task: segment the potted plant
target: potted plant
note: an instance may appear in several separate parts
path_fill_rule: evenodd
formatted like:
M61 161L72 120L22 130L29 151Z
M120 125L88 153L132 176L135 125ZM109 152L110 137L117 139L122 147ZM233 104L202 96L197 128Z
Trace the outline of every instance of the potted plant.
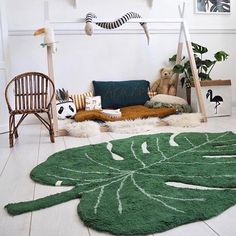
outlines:
M205 47L195 43L192 43L193 53L194 51L194 56L198 72L198 76L200 80L200 81L211 80L212 80L210 75L217 62L219 62L227 60L229 55L225 52L223 51L219 51L214 54L214 59L212 60L208 59L204 59L204 54L208 52L208 49ZM180 74L180 79L182 87L186 87L187 99L190 102L191 92L190 87L193 86L193 77L189 59L184 57L183 57L181 61L181 64L178 64L174 65L173 70L174 73ZM175 63L176 61L176 54L169 58L170 63Z
M203 55L208 52L208 49L205 47L195 43L192 43L192 46L194 54L196 65L198 70L198 74L200 81L209 80L211 80L210 74L212 70L217 62L225 61L228 57L229 56L226 52L222 51L219 51L214 54L214 60L206 59L203 58ZM182 86L191 87L191 83L193 82L193 78L190 63L190 61L184 57L183 56L181 63L182 64L176 64L173 68L173 72L175 73L182 74L181 80ZM176 54L170 58L169 59L170 62L175 63L176 59Z
M210 86L231 85L230 80L225 81L219 80L212 80L211 75L211 73L213 69L218 62L221 62L227 60L229 55L225 52L223 51L219 51L214 54L214 59L207 59L204 57L208 50L207 48L198 44L192 42L192 46L197 69L198 70L198 74L200 81L201 86ZM180 64L176 64L173 68L173 72L179 74L182 87L186 87L186 94L188 103L191 104L191 87L194 87L192 71L191 70L190 62L188 58L183 57ZM206 87L207 90L205 95L205 99L207 99L211 102L213 102L213 97L209 95L211 93L207 93L209 89L207 88ZM176 55L173 55L169 60L170 62L175 63L176 59ZM219 101L222 102L224 101Z

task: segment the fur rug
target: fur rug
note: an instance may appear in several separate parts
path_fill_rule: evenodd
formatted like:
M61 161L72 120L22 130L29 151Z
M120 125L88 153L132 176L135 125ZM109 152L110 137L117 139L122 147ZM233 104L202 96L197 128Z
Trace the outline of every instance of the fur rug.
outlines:
M67 131L68 135L76 137L89 137L98 135L102 132L111 132L125 134L123 133L130 134L136 134L145 132L150 131L160 126L188 127L195 127L200 125L202 117L200 113L186 113L182 114L176 115L171 115L167 117L162 119L156 118L141 119L120 121L112 122L106 122L105 126L102 126L96 122L93 121L75 122L72 120L64 120L59 122L59 128Z
M122 121L110 122L106 122L106 123L108 127L108 131L116 133L121 133L134 134L141 133L153 130L153 128L158 126L159 125L161 120L160 119L156 117L151 117L153 118L143 119L128 120Z
M202 115L199 113L185 113L181 114L177 114L171 115L161 120L167 123L167 125L178 127L194 127L199 126L202 120Z
M59 125L59 129L63 129L67 131L68 135L76 137L89 137L99 135L101 132L100 126L97 122L91 121L76 122L73 120L70 119L66 120L60 120Z

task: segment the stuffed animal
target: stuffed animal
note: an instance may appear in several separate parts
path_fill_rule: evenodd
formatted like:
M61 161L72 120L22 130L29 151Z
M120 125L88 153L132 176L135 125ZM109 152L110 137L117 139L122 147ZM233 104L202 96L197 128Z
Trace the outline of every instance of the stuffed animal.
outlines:
M64 88L60 89L59 88L56 92L56 103L57 113L58 119L63 119L61 120L68 118L66 119L72 118L76 113L76 109L75 104L74 104L72 99L69 97L68 92L67 90L66 92Z
M151 88L151 91L156 92L159 94L164 94L171 95L175 96L176 94L176 87L177 79L173 72L171 68L162 68L160 71L160 78L156 81L155 82Z
M34 32L34 36L38 36L39 35L44 34L44 43L41 44L42 47L49 46L53 47L52 48L52 51L54 54L57 50L57 42L55 40L55 36L54 29L49 27L48 28L44 27L46 28L41 28Z
M113 22L96 22L95 24L103 28L108 29L114 29L119 27L124 24L131 19L142 18L138 13L132 12L128 12L130 13L126 13L125 15ZM85 29L86 34L90 36L93 34L93 28L92 23L93 19L96 19L97 17L95 14L90 12L86 15L85 22L86 22ZM146 35L148 44L150 39L148 30L147 23L141 21L140 24L142 27Z

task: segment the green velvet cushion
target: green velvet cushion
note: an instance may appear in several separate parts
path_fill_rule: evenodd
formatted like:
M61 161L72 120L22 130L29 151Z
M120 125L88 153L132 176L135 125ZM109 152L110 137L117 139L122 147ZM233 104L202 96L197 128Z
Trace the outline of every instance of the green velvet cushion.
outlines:
M132 80L128 81L93 81L94 90L95 96L101 96L102 108L105 109L109 108L110 109L114 109L135 105L144 105L147 100L149 100L148 91L149 86L149 82L145 80Z

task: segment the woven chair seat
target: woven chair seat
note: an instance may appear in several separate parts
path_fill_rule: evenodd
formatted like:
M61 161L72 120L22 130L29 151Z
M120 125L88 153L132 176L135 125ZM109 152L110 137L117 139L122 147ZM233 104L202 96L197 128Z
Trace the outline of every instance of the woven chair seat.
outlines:
M14 115L19 114L27 114L25 113L29 114L40 113L45 113L49 111L49 109L42 108L42 109L27 110L14 110L9 113L12 114L16 114Z

